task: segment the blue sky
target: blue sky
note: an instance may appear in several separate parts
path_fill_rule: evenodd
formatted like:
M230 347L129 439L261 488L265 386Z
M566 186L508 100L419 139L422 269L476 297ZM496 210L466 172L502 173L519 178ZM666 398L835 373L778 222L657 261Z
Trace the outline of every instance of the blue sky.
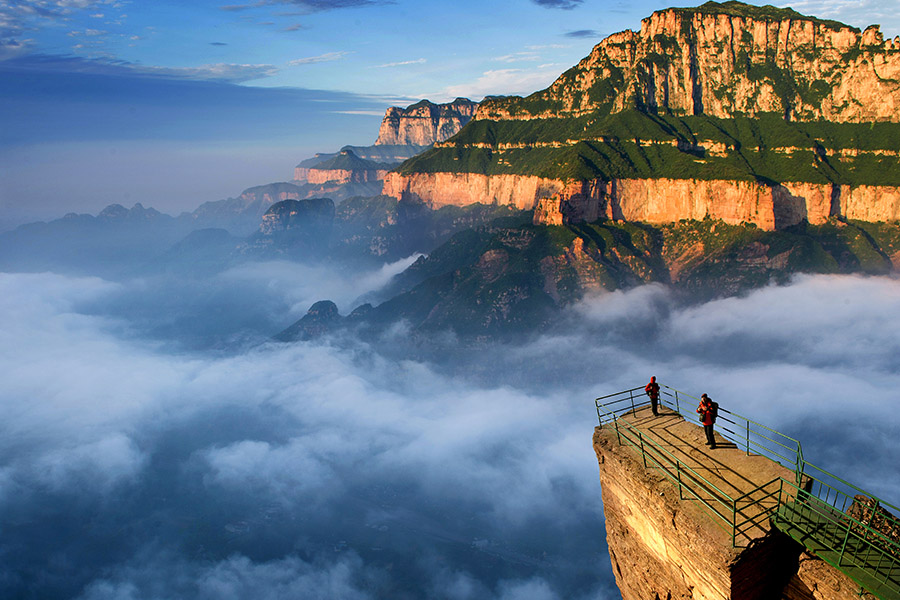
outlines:
M204 0L190 2L119 0L0 0L0 171L0 226L35 218L53 218L69 211L96 212L113 201L129 205L138 201L172 213L192 209L204 201L237 195L244 187L290 178L293 165L317 151L333 151L343 145L372 143L384 108L425 98L443 102L462 95L477 100L488 94L525 94L547 86L608 34L640 25L640 19L672 3L658 0L509 0L438 2L397 0L257 0L244 4ZM775 4L860 26L878 22L887 36L900 34L897 0L776 0Z

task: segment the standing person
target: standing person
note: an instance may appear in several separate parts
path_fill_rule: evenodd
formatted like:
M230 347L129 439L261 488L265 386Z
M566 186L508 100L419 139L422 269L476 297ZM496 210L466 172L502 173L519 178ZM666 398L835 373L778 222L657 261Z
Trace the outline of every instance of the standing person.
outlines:
M658 406L660 391L660 387L656 380L655 376L652 376L649 383L645 387L645 392L648 397L649 395L653 415L658 417Z
M708 445L710 446L710 449L715 449L714 425L717 415L717 404L714 402L705 393L702 394L700 403L696 411L700 416L702 424L703 423Z

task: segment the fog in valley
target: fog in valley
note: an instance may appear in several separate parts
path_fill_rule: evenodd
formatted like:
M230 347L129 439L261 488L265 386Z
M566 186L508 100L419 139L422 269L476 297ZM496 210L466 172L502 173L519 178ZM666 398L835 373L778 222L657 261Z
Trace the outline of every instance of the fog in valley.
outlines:
M101 599L226 598L618 598L606 546L598 468L590 441L596 418L593 397L644 384L649 377L696 395L707 391L720 405L800 438L807 459L895 503L900 496L896 459L900 445L895 393L900 381L900 282L885 278L803 276L784 287L768 287L740 297L684 307L661 285L591 296L568 312L566 327L519 342L463 344L449 332L414 342L406 325L399 322L375 339L357 339L351 330L311 342L277 343L270 339L319 299L333 299L344 315L413 261L414 257L361 271L283 261L247 262L202 277L160 273L109 278L48 272L0 274L0 403L0 597Z

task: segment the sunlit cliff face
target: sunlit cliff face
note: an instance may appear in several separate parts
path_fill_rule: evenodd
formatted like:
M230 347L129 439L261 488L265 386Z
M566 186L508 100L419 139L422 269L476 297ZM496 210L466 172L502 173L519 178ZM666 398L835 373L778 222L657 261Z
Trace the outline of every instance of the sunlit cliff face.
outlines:
M684 309L660 286L649 286L587 299L570 314L572 326L522 346L490 344L463 351L448 334L432 341L447 348L441 359L417 359L415 346L399 353L407 339L401 323L379 343L363 343L347 335L312 343L276 344L264 341L302 311L315 290L331 290L344 311L360 289L331 271L267 264L214 276L215 302L206 295L211 287L152 279L116 282L48 274L0 274L0 399L4 416L0 450L0 596L54 598L293 598L298 597L617 598L606 550L596 464L590 442L595 417L592 397L645 383L651 373L663 383L714 397L720 404L801 438L807 458L890 500L900 496L896 467L898 422L891 397L899 379L900 284L887 278L804 277L787 286ZM368 290L385 279L373 271ZM232 336L207 337L220 326Z

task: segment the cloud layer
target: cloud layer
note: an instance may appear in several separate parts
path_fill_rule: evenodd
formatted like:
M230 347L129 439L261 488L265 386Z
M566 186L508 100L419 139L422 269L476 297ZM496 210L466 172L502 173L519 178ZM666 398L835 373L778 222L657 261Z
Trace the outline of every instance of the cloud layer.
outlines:
M591 397L643 383L649 375L693 393L708 392L726 407L799 436L810 460L848 477L890 500L900 496L896 473L898 424L890 391L900 384L897 351L900 283L886 278L802 277L789 287L767 288L739 298L682 308L661 286L651 286L587 299L571 313L576 326L526 344L463 349L446 340L438 358L392 358L376 346L345 338L298 344L265 344L239 351L184 351L176 341L196 335L187 316L204 313L199 288L159 280L112 283L93 278L0 274L0 402L4 417L0 439L0 596L13 597L27 589L47 598L115 599L344 597L527 598L617 598L605 546L597 468L590 441L594 421ZM217 303L203 327L225 326L246 311L305 304L320 291L350 307L354 295L379 286L398 264L358 285L339 273L271 263L224 273L215 280ZM263 317L247 326L261 338L272 322ZM140 295L145 306L128 311ZM180 327L161 326L175 318Z

